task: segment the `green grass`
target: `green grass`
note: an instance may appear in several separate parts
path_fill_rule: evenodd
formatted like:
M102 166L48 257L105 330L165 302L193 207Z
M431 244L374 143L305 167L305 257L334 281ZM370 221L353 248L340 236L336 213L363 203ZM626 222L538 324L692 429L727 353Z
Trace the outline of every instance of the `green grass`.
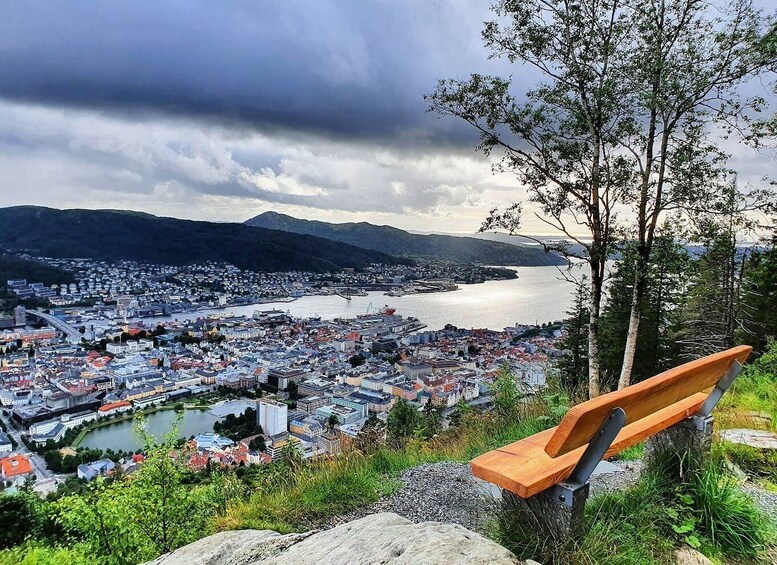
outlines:
M721 452L724 457L744 471L751 479L761 484L766 488L770 490L777 490L777 451L768 449L760 449L740 444L736 444L728 442L721 442Z
M656 502L657 486L651 481L645 479L626 491L610 493L591 499L586 507L586 534L580 539L558 543L543 534L539 534L534 526L526 523L512 511L503 508L496 511L498 517L490 534L494 539L512 551L521 559L533 559L547 565L555 564L620 565L670 563L674 544L664 534L669 521Z
M421 464L443 461L467 461L480 454L531 435L551 424L536 417L519 422L499 423L493 416L470 416L459 429L446 431L439 438L425 442L413 439L402 448L381 447L369 454L350 451L338 457L307 463L290 475L283 477L266 477L260 480L254 493L246 500L233 504L217 522L217 529L238 529L249 528L272 529L283 532L303 531L332 516L340 515L375 502L398 486L396 477L404 471Z
M631 446L625 449L619 453L615 456L616 459L625 461L642 459L644 455L645 447L645 443L643 442L638 444Z
M722 457L716 455L698 468L685 469L684 479L678 481L674 475L677 469L672 466L648 468L635 485L623 491L608 493L590 500L586 508L586 531L582 538L563 544L554 543L510 510L500 509L491 536L522 559L533 559L546 564L661 564L674 562L672 554L677 547L688 545L698 548L709 557L716 559L734 559L746 562L768 562L767 552L774 549L776 527L757 507L753 501L726 472Z
M773 346L761 357L752 364L747 366L723 397L716 411L716 418L724 428L741 427L748 427L777 430L777 347Z
M248 500L239 502L228 509L226 515L216 523L220 529L250 528L271 529L283 532L302 531L329 517L343 514L376 501L383 495L390 494L397 484L391 477L404 470L422 463L440 459L433 454L411 453L407 450L395 452L382 449L374 454L366 456L356 453L349 453L340 457L303 466L292 476L271 480L269 484L253 493Z

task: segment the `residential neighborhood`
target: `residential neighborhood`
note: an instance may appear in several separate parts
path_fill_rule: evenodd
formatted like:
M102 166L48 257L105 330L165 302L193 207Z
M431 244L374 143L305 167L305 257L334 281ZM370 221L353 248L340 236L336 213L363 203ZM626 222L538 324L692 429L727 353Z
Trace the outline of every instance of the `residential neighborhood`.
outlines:
M121 449L115 445L91 445L91 434L107 428L125 438L132 437L133 417L141 412L149 419L161 411L176 410L184 423L200 418L179 452L194 471L213 465L231 467L268 464L293 449L302 459L337 455L371 417L384 420L399 398L421 410L428 404L437 408L446 419L459 403L488 409L491 398L490 385L504 366L510 370L527 395L543 389L550 360L560 355L561 326L513 326L500 331L456 328L425 332L422 320L404 317L389 306L350 318L300 318L278 310L256 310L252 316L214 314L193 319L169 320L126 319L121 309L137 307L119 300L112 306L73 306L51 309L45 317L19 307L0 337L0 396L5 432L0 434L4 485L16 488L33 475L41 492L49 492L72 475L86 482L118 472L130 473L143 464L142 448ZM64 461L68 456L80 462L74 469L48 470L47 460ZM103 456L90 461L81 461L82 443ZM88 327L78 342L67 331L80 325Z

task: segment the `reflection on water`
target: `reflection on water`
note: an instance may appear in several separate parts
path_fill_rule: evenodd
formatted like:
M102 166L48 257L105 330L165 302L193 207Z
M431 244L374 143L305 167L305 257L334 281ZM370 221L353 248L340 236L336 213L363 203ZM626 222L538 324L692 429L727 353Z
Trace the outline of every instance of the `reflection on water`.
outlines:
M146 415L147 428L150 433L159 438L169 432L178 415L182 417L179 427L179 437L187 437L212 431L213 423L219 419L208 411L194 410L187 410L181 414L171 410L165 410ZM126 420L90 431L79 446L92 448L134 451L142 447L138 442L133 432L133 420Z
M267 310L275 308L289 312L295 316L308 317L318 315L325 319L340 317L351 317L381 308L385 304L397 309L397 313L406 316L415 316L430 329L440 329L449 323L462 328L486 328L499 330L517 323L532 324L563 319L571 304L573 285L563 280L556 267L517 267L516 271L519 278L507 281L489 281L481 284L460 285L460 290L453 292L403 296L398 298L386 296L381 292L371 292L365 297L354 296L350 302L338 296L308 296L289 303L274 303L230 308L222 310L205 310L188 314L178 314L170 317L146 318L143 322L150 324L161 321L201 317L212 313L224 315L228 314L251 315L254 310Z

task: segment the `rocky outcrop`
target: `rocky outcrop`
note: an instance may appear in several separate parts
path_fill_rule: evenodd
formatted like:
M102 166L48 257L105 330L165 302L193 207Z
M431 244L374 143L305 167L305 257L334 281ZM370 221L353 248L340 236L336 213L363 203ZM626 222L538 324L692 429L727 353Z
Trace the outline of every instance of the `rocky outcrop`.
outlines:
M675 551L676 561L677 565L713 565L709 559L698 551L686 547Z
M224 532L207 537L156 559L148 565L242 565L259 564L268 565L291 564L297 565L344 564L406 564L439 565L462 564L472 565L501 564L519 564L519 560L505 548L459 525L434 522L413 523L397 514L381 512L325 531L283 535L267 530L249 530Z
M773 450L777 449L777 433L764 430L738 429L730 429L721 431L721 438L732 443L740 444L759 449L768 449Z

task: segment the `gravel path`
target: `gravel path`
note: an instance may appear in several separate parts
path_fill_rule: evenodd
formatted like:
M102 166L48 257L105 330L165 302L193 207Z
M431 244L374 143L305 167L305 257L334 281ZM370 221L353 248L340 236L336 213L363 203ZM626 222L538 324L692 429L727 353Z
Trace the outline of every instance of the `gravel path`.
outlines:
M758 506L766 513L777 523L777 492L772 492L750 482L747 482L743 487L744 491L752 496Z
M395 492L372 505L342 516L331 518L321 523L316 523L315 527L324 529L377 512L394 512L414 522L439 521L459 524L473 531L482 532L488 521L495 515L501 495L499 488L472 476L469 465L455 462L442 462L422 465L405 471L398 479L401 485ZM591 478L591 494L595 495L624 488L636 480L642 465L640 461L618 462L619 472L598 474Z
M330 518L323 522L311 524L313 528L325 529L378 512L394 512L414 522L437 521L459 524L473 531L484 533L484 527L495 514L501 494L497 487L472 476L469 465L455 462L442 462L431 464L425 464L405 471L398 479L401 485L395 492L372 505L357 510L346 515ZM616 468L609 466L602 472L595 473L590 480L591 486L590 497L623 489L636 482L643 465L641 460L629 461L614 461ZM744 485L744 490L753 496L759 506L777 521L777 493L769 492L749 482Z
M425 464L408 470L398 477L401 486L390 495L371 505L348 514L328 519L322 523L315 524L316 528L325 529L371 514L381 512L394 512L414 522L437 521L459 524L471 530L482 532L484 526L497 507L497 500L493 497L500 492L491 485L472 476L469 465L453 462L442 462L431 464Z

